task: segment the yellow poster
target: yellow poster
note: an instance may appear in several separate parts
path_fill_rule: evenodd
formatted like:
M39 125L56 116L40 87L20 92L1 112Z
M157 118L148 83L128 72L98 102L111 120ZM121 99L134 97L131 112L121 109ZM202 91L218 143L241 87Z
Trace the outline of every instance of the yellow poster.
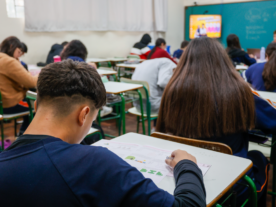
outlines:
M189 35L190 39L192 39L207 36L211 38L220 38L221 36L221 15L190 15L190 30Z

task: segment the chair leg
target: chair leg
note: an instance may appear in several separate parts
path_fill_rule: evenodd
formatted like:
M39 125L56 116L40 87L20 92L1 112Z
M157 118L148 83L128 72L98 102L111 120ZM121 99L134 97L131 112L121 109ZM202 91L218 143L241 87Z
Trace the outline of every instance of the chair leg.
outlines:
M139 128L140 122L140 118L141 117L137 116L137 133L139 133Z
M15 135L14 133L15 137L17 137L17 119L14 119L14 131Z
M243 178L249 186L249 199L250 205L248 206L257 207L257 192L255 184L249 176L245 175Z

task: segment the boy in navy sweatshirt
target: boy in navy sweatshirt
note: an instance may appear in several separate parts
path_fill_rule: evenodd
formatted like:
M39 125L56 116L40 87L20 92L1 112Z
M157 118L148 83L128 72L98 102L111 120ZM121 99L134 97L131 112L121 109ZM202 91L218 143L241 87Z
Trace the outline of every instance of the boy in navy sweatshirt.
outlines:
M106 98L105 88L97 71L86 63L67 60L61 62L48 65L41 71L38 81L38 95L36 105L36 115L23 136L19 137L8 149L0 154L0 202L2 207L19 206L49 206L53 207L58 206L102 206L106 207L127 206L141 206L145 207L150 206L170 207L183 206L206 206L205 199L206 195L203 182L202 173L195 163L196 159L185 151L177 150L172 153L173 160L166 160L167 164L174 168L174 173L176 184L174 196L160 189L149 179L145 179L141 173L109 150L101 147L79 145L87 134L101 107L105 104Z

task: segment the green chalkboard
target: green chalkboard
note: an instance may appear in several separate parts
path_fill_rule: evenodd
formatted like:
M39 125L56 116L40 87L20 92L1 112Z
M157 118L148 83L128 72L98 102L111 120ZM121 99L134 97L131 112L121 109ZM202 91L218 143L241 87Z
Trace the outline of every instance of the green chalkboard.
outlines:
M263 1L249 2L239 3L223 4L209 5L195 6L185 7L185 39L189 41L189 16L193 14L203 14L205 13L209 15L214 14L218 14L222 15L222 35L220 39L219 39L224 46L226 46L226 39L228 35L233 33L239 36L242 48L257 48L266 47L273 39L273 33L276 29L276 0L271 1Z

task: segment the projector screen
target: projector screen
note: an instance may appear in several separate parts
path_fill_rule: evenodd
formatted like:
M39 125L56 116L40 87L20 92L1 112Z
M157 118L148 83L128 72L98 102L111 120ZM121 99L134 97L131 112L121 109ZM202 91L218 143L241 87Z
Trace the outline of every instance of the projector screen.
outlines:
M190 15L190 27L189 38L191 39L207 36L211 38L220 38L221 36L221 26L222 20L221 15Z

